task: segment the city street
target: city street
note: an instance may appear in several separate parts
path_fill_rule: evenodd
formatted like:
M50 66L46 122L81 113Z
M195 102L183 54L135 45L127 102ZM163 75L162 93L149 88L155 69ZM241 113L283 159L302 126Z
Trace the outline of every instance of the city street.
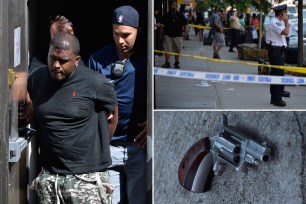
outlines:
M270 104L269 84L256 84L212 81L206 81L195 79L175 78L155 75L154 80L154 95L155 109L239 109L274 110L299 109L297 110L306 109L306 86L299 86L291 85L284 88L291 93L291 98L282 98L288 105L284 107L278 107ZM180 70L184 70L210 72L240 74L250 74L257 75L258 67L249 65L219 62L207 60L197 59L190 57L180 56ZM189 30L190 40L183 40L184 48L182 54L197 56L202 56L212 58L212 46L206 45L199 41L198 36L195 36L192 28ZM238 59L236 47L234 52L228 52L230 47L223 47L220 52L221 59L231 60L235 61L256 63L256 61L243 61ZM165 56L155 56L155 67L161 67L165 61ZM172 68L174 68L174 56L171 56L170 63Z

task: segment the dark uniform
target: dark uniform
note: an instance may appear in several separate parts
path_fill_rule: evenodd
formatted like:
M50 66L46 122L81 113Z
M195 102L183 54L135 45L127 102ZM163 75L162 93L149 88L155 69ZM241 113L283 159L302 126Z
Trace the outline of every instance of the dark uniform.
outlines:
M279 20L277 17L280 13L287 10L287 5L280 5L272 8L275 12L275 17L271 21L268 26L266 37L266 42L268 46L268 52L269 62L271 65L275 65L284 66L284 53L287 46L285 35L280 34L285 29L285 25L282 21L284 20ZM289 97L290 93L284 90L284 85L270 85L271 104L282 107L286 106L286 102L282 100L282 97ZM271 71L271 75L280 76L284 76L284 69L272 68Z

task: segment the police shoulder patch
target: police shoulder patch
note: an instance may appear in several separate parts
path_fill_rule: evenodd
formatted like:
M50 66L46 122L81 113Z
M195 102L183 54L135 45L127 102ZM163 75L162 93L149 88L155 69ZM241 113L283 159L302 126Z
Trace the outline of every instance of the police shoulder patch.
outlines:
M281 26L281 23L280 22L276 22L276 25Z

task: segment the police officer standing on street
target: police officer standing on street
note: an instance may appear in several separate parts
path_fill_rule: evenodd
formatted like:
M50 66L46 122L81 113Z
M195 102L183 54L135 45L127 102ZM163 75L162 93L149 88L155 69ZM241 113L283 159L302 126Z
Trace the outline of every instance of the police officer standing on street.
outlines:
M287 5L280 5L272 8L275 12L275 17L271 21L268 26L266 37L266 42L268 46L268 52L269 62L271 65L275 65L284 66L284 53L287 46L286 38L285 36L289 34L290 26L288 20L287 9ZM286 102L282 100L282 97L290 97L290 92L284 91L284 85L270 85L271 102L270 103L276 106L282 107L286 106ZM284 76L284 70L277 68L271 68L271 75L280 76Z

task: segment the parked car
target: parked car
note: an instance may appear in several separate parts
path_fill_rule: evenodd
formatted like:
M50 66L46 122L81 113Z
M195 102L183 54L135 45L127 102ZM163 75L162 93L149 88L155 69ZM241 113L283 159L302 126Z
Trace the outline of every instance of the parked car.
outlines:
M288 48L285 54L285 63L290 64L297 64L298 52L298 32L296 31L290 30L289 39L290 37ZM304 54L303 59L306 53L304 52L306 44L306 21L304 21L303 24L303 52ZM295 22L294 23L297 27L297 22Z
M271 12L263 16L263 34L265 34L266 30L267 27L270 22L275 16L275 15L274 11L271 11ZM297 22L298 19L293 14L289 14L288 12L288 14L290 21ZM297 26L297 23L296 24Z
M306 43L304 43L303 46L303 65L306 66Z
M292 14L296 19L298 17L298 13L297 6L293 4L291 5L287 5L287 8L288 14Z

